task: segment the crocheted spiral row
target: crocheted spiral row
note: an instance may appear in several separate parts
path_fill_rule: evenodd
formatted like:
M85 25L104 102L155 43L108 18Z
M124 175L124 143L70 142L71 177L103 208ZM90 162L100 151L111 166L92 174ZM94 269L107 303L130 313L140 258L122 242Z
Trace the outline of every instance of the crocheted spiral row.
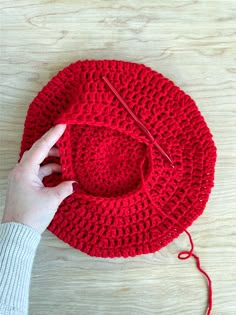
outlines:
M26 150L53 125L57 123L67 123L67 129L57 144L60 152L60 161L63 170L61 174L53 174L43 179L46 186L54 186L64 180L76 180L79 184L80 189L64 200L61 204L49 228L55 235L72 246L92 256L108 257L133 256L140 254L154 252L165 246L191 225L203 211L213 185L216 150L211 134L194 101L171 81L162 75L143 65L115 60L95 61L86 60L74 63L58 73L39 93L30 105L26 119L20 155ZM109 88L101 77L107 77L131 109L148 129L156 140L171 158L175 166L174 169L153 145ZM43 162L60 162L54 157L49 157Z

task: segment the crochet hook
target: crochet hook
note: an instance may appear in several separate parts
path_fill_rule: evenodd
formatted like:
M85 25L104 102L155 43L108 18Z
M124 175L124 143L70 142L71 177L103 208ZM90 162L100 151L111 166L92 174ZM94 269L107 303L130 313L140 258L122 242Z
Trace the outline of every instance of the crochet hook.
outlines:
M107 78L108 77L104 76L102 78L107 84L111 90L122 104L129 113L133 118L139 126L149 138L153 144L165 158L169 161L172 166L173 168L174 166L174 165L172 161L162 148L156 141L150 132L143 124L129 107L124 100L119 94L118 92Z

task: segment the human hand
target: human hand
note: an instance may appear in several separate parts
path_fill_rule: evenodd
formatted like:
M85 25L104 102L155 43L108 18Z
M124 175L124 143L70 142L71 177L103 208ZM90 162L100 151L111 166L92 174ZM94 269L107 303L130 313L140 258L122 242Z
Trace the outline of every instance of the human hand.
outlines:
M50 163L40 167L40 165L47 156L60 156L57 148L53 147L57 141L62 135L66 129L66 125L60 124L52 128L37 141L33 145L29 151L25 151L20 162L10 173L8 179L8 185L5 208L2 223L11 222L18 222L29 226L41 233L47 228L54 216L60 203L67 197L75 191L78 184L74 181L65 181L54 187L44 187L42 181L44 177L56 172L61 172L61 165L54 163Z

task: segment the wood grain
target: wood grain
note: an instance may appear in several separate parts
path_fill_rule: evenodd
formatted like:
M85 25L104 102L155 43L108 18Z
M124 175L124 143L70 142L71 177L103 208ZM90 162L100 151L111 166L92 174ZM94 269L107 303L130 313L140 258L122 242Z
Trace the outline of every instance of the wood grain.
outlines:
M194 239L197 253L201 258L202 264L212 277L214 289L214 315L236 315L236 143L236 2L231 0L189 1L128 0L124 1L95 0L45 1L20 0L16 1L0 1L1 25L0 104L0 206L3 211L8 172L17 161L24 120L28 106L36 94L58 70L78 59L118 59L144 63L167 76L194 98L212 131L218 150L215 186L205 212L190 229ZM193 260L179 261L176 256L179 251L189 247L187 238L183 235L167 247L155 254L139 256L131 259L105 259L92 258L71 248L54 237L50 232L45 232L37 254L34 266L30 299L30 314L37 315L55 314L59 315L86 314L190 314L199 315L204 313L207 293L205 280L197 271Z

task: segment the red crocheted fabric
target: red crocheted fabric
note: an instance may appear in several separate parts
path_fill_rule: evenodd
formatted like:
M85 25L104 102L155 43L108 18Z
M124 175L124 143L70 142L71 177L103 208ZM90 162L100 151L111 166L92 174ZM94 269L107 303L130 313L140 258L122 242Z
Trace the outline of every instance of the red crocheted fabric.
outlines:
M63 170L61 174L52 174L44 179L45 186L54 186L64 180L76 180L79 184L80 189L64 200L61 204L49 228L56 236L74 247L92 256L108 257L133 256L157 251L179 236L203 212L213 184L216 149L210 132L194 101L171 81L144 65L114 60L92 61L85 60L74 63L58 73L39 93L30 105L26 118L20 156L52 126L58 123L66 123L68 128L57 143L60 153L60 161ZM156 141L172 159L174 168L153 145L105 82L102 76L106 76L130 108L150 132ZM43 162L59 162L58 158L50 157Z

